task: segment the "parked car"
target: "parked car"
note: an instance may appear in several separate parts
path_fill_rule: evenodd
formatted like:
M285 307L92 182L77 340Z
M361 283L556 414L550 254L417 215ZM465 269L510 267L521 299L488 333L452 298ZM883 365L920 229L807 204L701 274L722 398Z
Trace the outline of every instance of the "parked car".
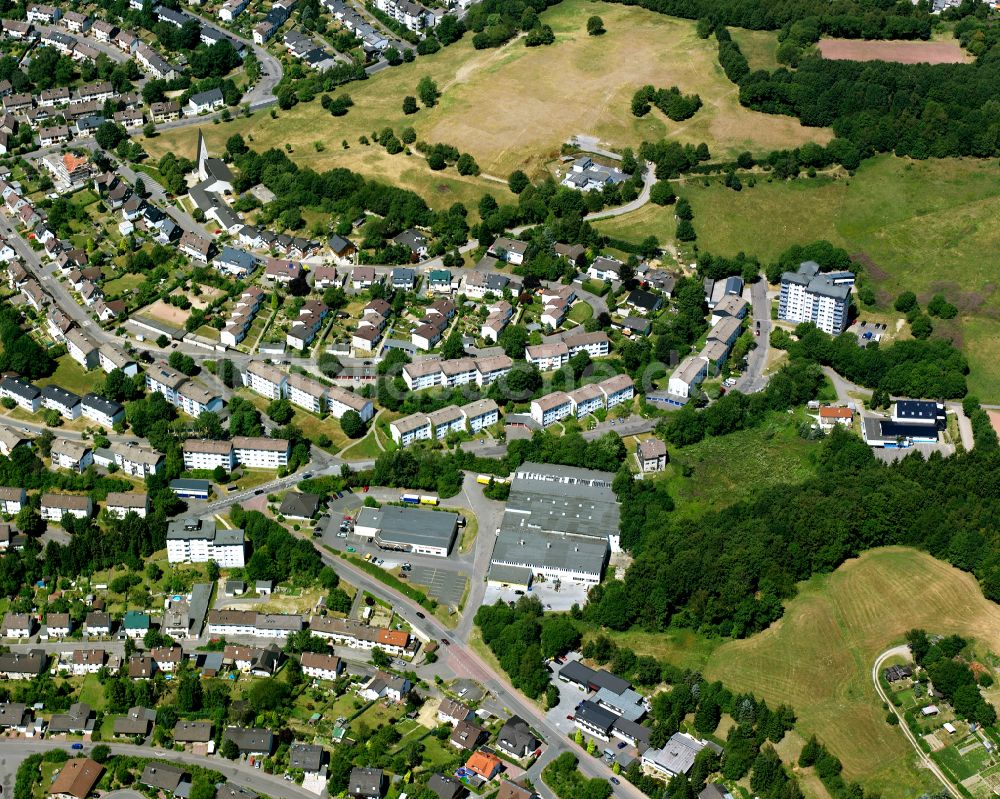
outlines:
M70 747L74 750L82 750L83 748L83 744L81 743L75 743Z

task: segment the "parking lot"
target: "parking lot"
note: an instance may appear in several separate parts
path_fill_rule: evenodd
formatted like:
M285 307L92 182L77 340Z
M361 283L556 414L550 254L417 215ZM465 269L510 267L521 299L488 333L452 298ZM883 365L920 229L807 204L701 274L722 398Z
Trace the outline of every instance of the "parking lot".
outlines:
M466 587L467 579L465 575L457 572L439 568L414 564L409 574L411 581L420 585L427 586L429 594L440 603L453 607L457 607L461 601Z
M525 593L523 589L503 588L488 584L483 600L483 604L493 604L499 599L509 602L517 601L524 594L538 598L545 611L567 611L575 604L582 605L586 604L589 586L575 583L563 582L557 591L553 583L536 583Z

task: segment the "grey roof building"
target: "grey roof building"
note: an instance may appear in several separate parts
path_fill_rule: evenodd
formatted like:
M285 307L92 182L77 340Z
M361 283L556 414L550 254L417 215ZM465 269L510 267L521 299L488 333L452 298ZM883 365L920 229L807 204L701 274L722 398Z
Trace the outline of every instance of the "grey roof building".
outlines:
M406 507L385 506L381 508L362 508L357 517L355 529L358 535L374 537L377 543L384 548L421 554L429 554L446 557L453 546L457 531L458 515L450 512Z
M351 770L347 794L352 799L378 799L382 796L383 773L382 769L366 768L356 768Z
M145 736L149 734L156 717L156 711L139 706L130 709L126 715L114 719L113 729L115 736Z
M317 494L293 492L286 494L279 509L279 513L286 517L308 519L313 517L319 511L320 498Z
M517 759L525 757L539 746L539 740L535 737L526 721L519 716L515 715L510 718L503 726L498 734L496 745L503 752Z
M155 761L150 761L146 765L139 780L140 784L160 789L180 797L186 797L190 794L191 780L190 774L178 767L173 765Z
M326 754L324 749L317 745L301 743L293 743L289 750L289 765L293 768L300 769L307 773L319 773L323 766Z
M270 754L274 747L274 737L272 731L261 728L245 728L232 726L226 728L223 734L223 740L231 740L235 743L241 754Z
M597 691L604 689L619 695L631 688L631 683L607 671L591 669L579 661L571 660L560 669L558 677L563 680L574 683L589 691Z

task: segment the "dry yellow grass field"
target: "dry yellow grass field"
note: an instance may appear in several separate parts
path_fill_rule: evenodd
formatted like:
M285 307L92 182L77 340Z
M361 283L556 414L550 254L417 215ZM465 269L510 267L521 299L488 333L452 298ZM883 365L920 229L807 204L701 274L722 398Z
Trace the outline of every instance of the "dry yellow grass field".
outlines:
M668 136L683 142L707 142L715 154L751 149L758 152L812 141L827 142L832 134L826 129L805 128L792 118L757 113L739 106L736 87L725 78L718 64L715 41L698 39L694 23L632 7L568 0L542 14L557 36L555 45L527 49L521 39L497 49L474 51L470 37L433 55L380 73L368 81L343 88L356 103L345 117L335 118L323 111L318 100L281 113L275 121L266 113L203 129L210 146L218 152L232 133L241 132L256 149L292 145L292 157L317 169L345 166L419 190L432 202L434 193L423 189L449 180L481 190L504 190L502 185L485 179L460 179L452 168L440 174L427 171L422 157L390 156L379 148L358 145L358 138L390 125L397 131L412 124L421 140L449 143L474 155L484 173L505 178L516 167L538 175L567 138L575 134L593 135L617 149ZM630 102L635 89L647 83L660 87L678 86L685 93L699 93L705 106L690 119L676 124L655 110L641 120L631 115ZM189 127L143 142L155 159L167 151L193 156L197 135ZM443 93L438 105L409 116L402 115L402 97L416 94L417 82L429 74ZM586 35L585 20L594 13L602 16L608 33L597 38ZM316 152L316 141L323 142L324 152Z
M800 593L788 605L783 618L762 633L745 640L726 642L711 654L704 668L705 675L738 690L750 690L770 703L790 703L797 712L801 735L816 734L842 759L846 778L862 780L866 787L891 798L916 797L935 784L915 767L915 755L898 728L890 727L870 679L871 664L880 652L901 640L906 630L917 627L946 634L957 633L973 638L992 651L1000 653L1000 607L984 598L973 576L920 552L900 546L871 551L828 574L803 583Z

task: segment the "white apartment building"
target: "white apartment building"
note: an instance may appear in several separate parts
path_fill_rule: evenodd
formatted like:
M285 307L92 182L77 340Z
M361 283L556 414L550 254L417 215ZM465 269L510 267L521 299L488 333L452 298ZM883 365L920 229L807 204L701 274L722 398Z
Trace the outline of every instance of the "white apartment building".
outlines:
M26 493L25 489L18 487L0 487L0 512L7 515L15 515L20 512L26 500Z
M266 363L254 361L248 367L244 376L244 382L249 388L267 399L275 400L285 397L289 376L274 366Z
M571 408L574 415L579 419L605 407L605 395L596 384L587 384L567 393L571 403Z
M168 563L192 562L196 563L213 561L223 568L242 568L245 564L245 540L244 531L239 529L218 529L215 522L207 519L189 518L171 521L168 525L167 536Z
M183 445L183 453L185 470L212 470L221 465L228 473L237 466L232 442L200 439L186 439Z
M548 371L557 369L568 362L570 356L568 347L565 342L557 342L548 344L535 345L526 347L525 357L528 362L537 366L540 371Z
M51 443L50 455L53 468L59 468L79 472L83 472L93 461L93 453L91 449L80 442L67 439L56 439Z
M85 396L81 402L81 412L84 417L92 420L106 428L112 428L118 423L125 419L125 409L121 404L107 400L94 393L90 393Z
M232 441L232 447L236 462L247 468L268 469L277 469L288 465L291 448L290 441L283 439L276 439L265 437L234 437Z
M119 519L124 518L127 513L133 512L144 519L147 515L150 507L147 493L127 492L110 492L106 499L105 508L109 514Z
M370 420L374 414L374 407L372 401L344 388L334 386L326 388L326 395L327 409L334 418L339 419L349 410L355 410L364 422Z
M459 432L465 430L464 417L459 406L451 405L433 412L427 415L433 437L443 440L451 431Z
M544 427L573 415L573 401L566 392L556 391L532 401L530 407L530 415L533 420Z
M41 497L40 512L41 518L48 521L61 521L64 516L70 515L80 518L89 518L92 513L92 503L89 497L83 496L66 494L46 493Z
M98 353L100 366L104 372L109 373L115 369L119 369L132 378L138 371L138 365L136 361L115 345L111 344L104 344L99 349Z
M819 272L820 266L812 260L801 264L797 272L782 273L778 314L779 319L795 323L812 322L821 330L831 335L837 336L846 329L849 319L851 286L846 284L837 284Z
M390 423L390 433L394 442L401 447L406 447L418 440L428 440L432 437L430 423L426 414L417 413L396 420Z
M114 461L123 473L133 476L144 478L159 471L163 462L163 455L149 448L132 443L124 444L115 443L111 447Z
M500 417L498 405L493 399L483 399L466 404L460 408L467 428L473 434L498 422Z
M287 386L287 394L289 401L293 404L318 414L323 413L327 391L327 387L315 380L293 373L288 377Z
M608 410L620 404L630 401L634 398L634 382L628 375L620 374L607 379L596 385L604 395L605 402L605 406Z
M688 356L680 364L671 375L668 382L668 392L682 398L688 398L692 389L703 381L707 375L708 362L705 358L698 356Z
M196 417L207 411L220 411L223 406L223 400L200 384L192 381L186 381L176 392L177 400L175 404L189 416Z

